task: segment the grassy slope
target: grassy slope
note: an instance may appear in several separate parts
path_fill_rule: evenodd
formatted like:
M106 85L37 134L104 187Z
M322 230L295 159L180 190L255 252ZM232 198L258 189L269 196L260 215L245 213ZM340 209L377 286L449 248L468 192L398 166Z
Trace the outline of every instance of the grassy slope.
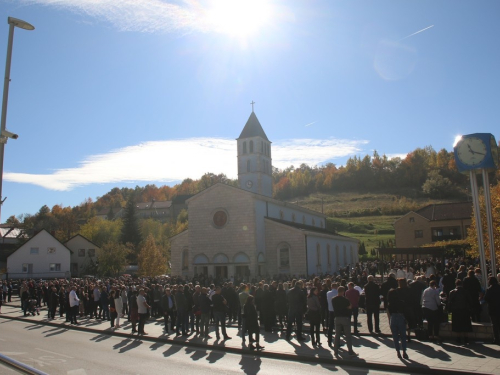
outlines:
M368 209L380 209L387 212L393 211L399 209L406 213L411 210L415 210L429 204L446 202L446 200L438 201L425 198L408 198L402 195L385 193L362 193L351 192L328 195L326 194L313 194L307 197L302 197L292 200L292 202L304 207L317 211L327 213L329 216L327 224L329 228L333 228L341 234L358 239L364 242L368 252L373 248L378 247L379 241L386 241L391 240L395 242L394 228L393 223L403 214L350 217L333 217L332 213L341 216L347 212L359 212Z

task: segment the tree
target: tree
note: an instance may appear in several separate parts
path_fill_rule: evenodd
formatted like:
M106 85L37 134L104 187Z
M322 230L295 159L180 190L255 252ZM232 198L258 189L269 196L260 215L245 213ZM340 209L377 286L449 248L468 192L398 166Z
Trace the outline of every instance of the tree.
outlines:
M94 217L85 224L81 226L80 230L80 234L100 247L104 244L109 242L116 243L120 243L122 224L122 220L118 219L114 221L110 221L101 219Z
M497 259L499 259L500 253L500 184L497 185L490 188L490 193L492 208L492 216L494 241ZM489 243L490 239L488 230L486 217L484 195L480 194L480 203L481 219L484 245L486 257L488 259L490 258ZM466 239L470 245L471 249L471 256L479 256L476 225L474 209L473 211L471 226L468 231L468 235Z
M150 234L142 246L138 256L138 272L140 276L150 276L152 277L165 274L167 270L167 258L164 251L156 245L154 236Z
M127 264L127 257L131 250L127 245L120 244L109 242L102 246L100 254L98 258L98 271L99 275L104 276L116 276L123 272L125 267Z
M124 244L131 243L138 250L141 240L142 240L136 215L136 205L134 195L130 193L124 213L122 230L121 237L121 243Z
M442 198L450 195L453 191L453 185L449 179L442 176L437 170L429 171L428 178L422 186L422 191L426 194L433 198Z

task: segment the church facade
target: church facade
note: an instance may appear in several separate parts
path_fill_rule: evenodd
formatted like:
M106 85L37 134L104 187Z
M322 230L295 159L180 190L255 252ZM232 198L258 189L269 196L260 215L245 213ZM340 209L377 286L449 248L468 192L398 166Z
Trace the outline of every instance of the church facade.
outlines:
M261 276L282 274L291 275L305 275L335 273L341 267L358 262L358 240L336 234L326 230L326 216L321 213L272 198L272 168L271 145L253 110L237 141L238 175L239 188L219 183L197 194L186 201L188 209L189 229L171 238L171 269L173 275L193 276L197 274L220 276L225 278L238 277L246 279Z

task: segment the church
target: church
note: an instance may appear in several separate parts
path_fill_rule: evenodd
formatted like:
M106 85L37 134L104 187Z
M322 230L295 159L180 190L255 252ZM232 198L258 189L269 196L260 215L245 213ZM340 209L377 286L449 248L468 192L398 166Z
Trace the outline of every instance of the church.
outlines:
M237 141L238 187L218 183L186 200L188 211L189 229L171 238L171 269L172 275L192 276L202 274L226 278L237 277L248 279L258 276L271 276L280 274L293 275L333 274L341 267L355 264L358 260L358 240L337 234L326 230L326 215L318 212L272 198L273 187L272 180L272 159L271 144L257 118L253 110Z

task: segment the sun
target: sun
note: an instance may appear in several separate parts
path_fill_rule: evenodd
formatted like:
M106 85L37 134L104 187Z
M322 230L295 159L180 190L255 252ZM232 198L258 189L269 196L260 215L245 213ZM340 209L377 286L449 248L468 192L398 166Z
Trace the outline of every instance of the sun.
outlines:
M248 37L257 34L269 21L271 17L271 6L268 0L213 0L206 14L209 27L214 31L236 37Z

